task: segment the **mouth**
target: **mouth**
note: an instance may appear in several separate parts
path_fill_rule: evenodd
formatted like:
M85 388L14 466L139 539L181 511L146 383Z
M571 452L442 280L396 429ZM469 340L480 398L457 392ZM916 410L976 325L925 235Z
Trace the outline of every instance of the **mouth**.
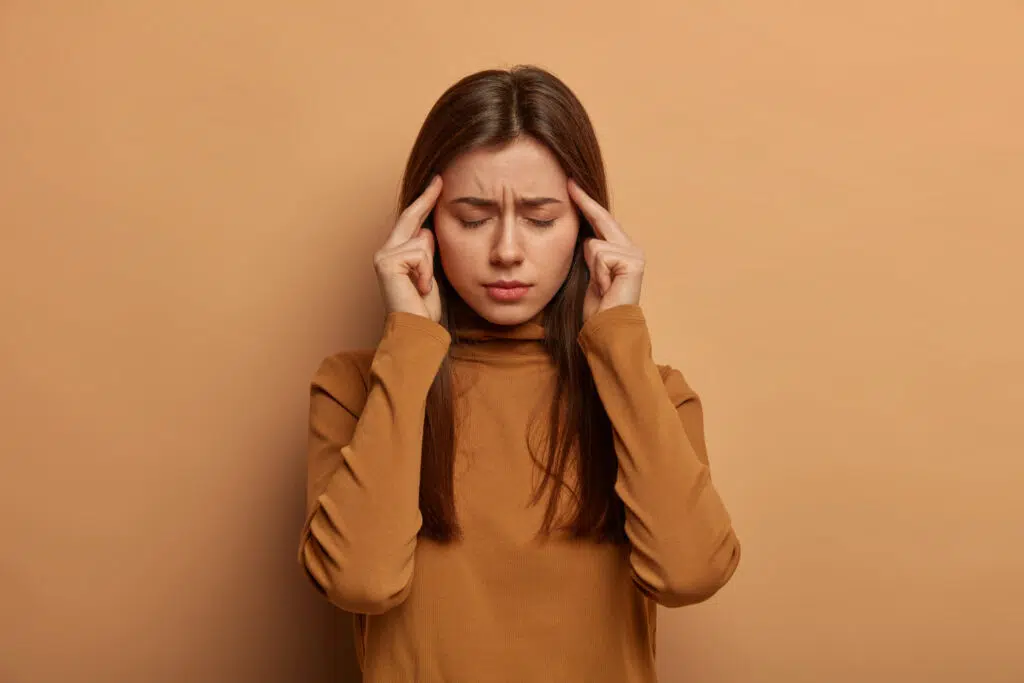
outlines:
M527 287L531 286L526 283L516 280L500 280L492 282L486 284L487 287L510 288Z
M500 280L485 285L489 296L493 299L500 302L513 302L522 298L528 291L531 285L515 280Z

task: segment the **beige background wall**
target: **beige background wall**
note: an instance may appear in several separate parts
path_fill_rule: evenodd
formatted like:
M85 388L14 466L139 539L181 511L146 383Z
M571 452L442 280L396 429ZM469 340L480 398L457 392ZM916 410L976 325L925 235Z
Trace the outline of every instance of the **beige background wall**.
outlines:
M203 2L62 3L6 0L0 4L0 402L0 682L269 682L352 680L346 625L305 586L293 557L301 517L307 381L321 355L375 342L382 315L369 258L386 231L403 158L428 107L450 82L476 68L533 61L562 74L589 107L606 151L616 214L650 256L644 297L660 361L681 365L705 399L714 470L744 542L745 556L736 580L709 604L662 615L659 664L663 681L716 683L1017 682L1024 680L1024 548L1024 329L1020 313L1024 284L1024 5L1018 2L792 2L489 3Z

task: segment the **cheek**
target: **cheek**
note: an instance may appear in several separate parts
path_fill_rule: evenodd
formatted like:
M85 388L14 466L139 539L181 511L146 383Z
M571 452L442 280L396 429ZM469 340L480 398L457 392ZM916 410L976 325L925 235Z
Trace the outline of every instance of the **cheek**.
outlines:
M541 251L546 262L546 269L550 272L558 272L564 275L567 271L571 263L578 233L578 226L572 225L554 235L551 240Z
M442 221L440 224L435 224L435 260L441 263L448 280L454 284L460 283L464 278L468 269L469 253L463 240L457 239L453 230Z

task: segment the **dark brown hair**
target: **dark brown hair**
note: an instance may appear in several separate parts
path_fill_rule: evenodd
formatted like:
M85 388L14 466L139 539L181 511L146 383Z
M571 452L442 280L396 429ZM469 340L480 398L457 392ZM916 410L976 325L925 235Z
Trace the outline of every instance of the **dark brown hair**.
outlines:
M604 166L594 129L580 101L558 77L536 66L519 66L506 70L484 70L462 78L441 95L428 114L415 141L406 166L399 201L399 211L410 205L426 188L433 175L441 172L457 157L475 148L505 145L525 135L545 145L558 160L566 174L601 205L608 208L608 195ZM617 465L609 419L599 398L588 365L576 339L582 326L582 305L590 279L583 255L583 241L596 233L578 210L580 230L568 276L545 310L545 346L558 370L548 429L546 454L542 455L529 448L543 475L532 499L537 504L547 493L547 506L541 532L550 533L561 515L565 492L572 502L571 517L561 527L575 537L622 540L623 507L614 490ZM423 520L422 535L441 542L459 537L454 500L455 419L451 358L446 356L433 382L426 403L419 500ZM465 305L445 277L440 258L435 258L435 276L442 302L442 321L457 344L458 335L452 319L453 306ZM424 226L433 229L432 218Z

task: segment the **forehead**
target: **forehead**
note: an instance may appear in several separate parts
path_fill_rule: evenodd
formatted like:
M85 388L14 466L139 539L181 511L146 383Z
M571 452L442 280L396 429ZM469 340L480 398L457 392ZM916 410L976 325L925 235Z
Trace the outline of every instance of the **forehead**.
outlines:
M461 193L473 192L486 196L500 193L507 188L518 194L535 194L542 191L549 195L555 193L566 194L565 184L568 179L556 158L547 147L529 137L522 137L506 145L474 149L458 157L443 173L444 190Z

